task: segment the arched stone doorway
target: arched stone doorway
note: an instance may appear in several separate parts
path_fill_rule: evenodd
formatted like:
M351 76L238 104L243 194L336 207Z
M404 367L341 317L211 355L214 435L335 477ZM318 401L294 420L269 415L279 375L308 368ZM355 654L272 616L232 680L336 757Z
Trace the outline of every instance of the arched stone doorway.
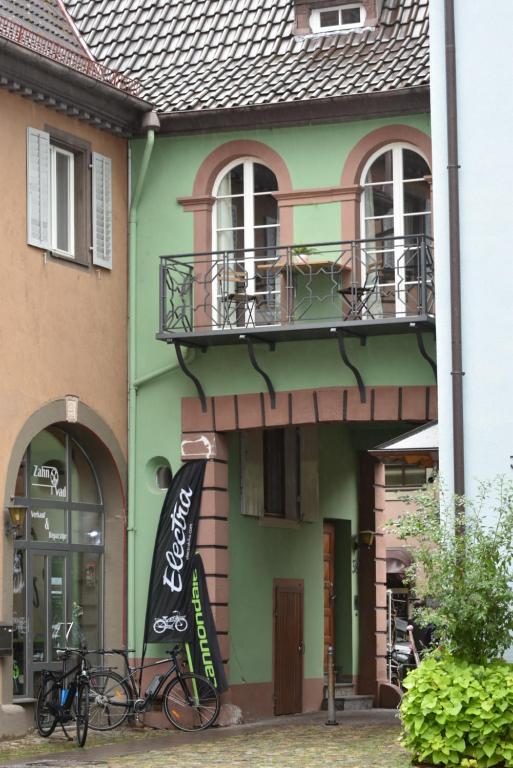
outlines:
M2 558L4 614L8 620L11 613L14 632L14 657L2 660L3 702L8 701L8 689L12 690L14 703L30 700L37 693L39 670L56 665L55 649L67 641L70 646L85 642L91 648L104 644L117 645L125 641L125 601L126 461L120 446L108 425L91 409L79 402L76 422L66 422L66 404L64 399L46 405L28 419L15 441L5 477L4 504L15 503L27 506L25 528L14 538L4 539Z

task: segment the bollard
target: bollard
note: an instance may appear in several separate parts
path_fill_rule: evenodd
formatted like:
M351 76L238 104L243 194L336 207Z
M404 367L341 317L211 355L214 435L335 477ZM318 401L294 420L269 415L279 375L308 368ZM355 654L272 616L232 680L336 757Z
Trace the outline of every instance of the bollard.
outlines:
M329 646L328 651L328 719L324 725L331 726L339 725L336 720L335 695L335 650L333 646Z

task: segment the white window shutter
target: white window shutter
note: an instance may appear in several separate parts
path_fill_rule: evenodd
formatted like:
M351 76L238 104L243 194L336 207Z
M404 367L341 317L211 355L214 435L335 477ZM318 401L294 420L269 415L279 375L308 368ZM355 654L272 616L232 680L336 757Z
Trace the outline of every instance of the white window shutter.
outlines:
M92 159L92 204L93 218L92 222L93 234L93 264L112 270L112 167L111 159L93 152Z
M262 517L264 513L264 482L263 459L263 435L261 431L242 431L241 436L241 511L245 516Z
M317 425L308 425L300 428L300 510L301 520L309 522L316 521L319 517L319 473L318 450L318 430Z
M48 133L28 127L27 132L27 241L29 245L44 248L50 248L50 137Z

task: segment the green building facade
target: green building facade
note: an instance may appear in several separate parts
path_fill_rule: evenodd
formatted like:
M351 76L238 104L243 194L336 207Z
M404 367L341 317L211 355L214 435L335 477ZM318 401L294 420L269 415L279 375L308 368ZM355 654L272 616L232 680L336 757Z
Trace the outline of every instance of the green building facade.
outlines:
M356 683L360 692L376 696L383 673L385 633L383 607L385 555L377 543L371 553L354 547L359 530L376 528L374 477L365 452L373 446L435 416L436 400L432 368L419 352L417 331L421 328L426 356L434 356L434 336L428 324L413 321L419 311L395 307L394 317L362 306L349 327L347 311L332 308L344 298L338 287L333 291L333 268L311 268L328 251L335 260L360 236L363 178L347 178L362 171L370 159L396 149L417 153L429 163L429 115L423 113L307 125L157 136L137 211L135 293L135 450L132 481L134 514L129 551L129 644L140 649L147 596L147 583L156 527L165 490L158 488L163 466L175 473L183 459L201 456L209 458L198 547L204 558L222 652L228 668L231 698L247 715L316 709L321 705L326 638L335 645L338 679ZM320 307L296 323L259 321L246 304L255 300L238 286L218 289L204 273L201 265L218 263L219 255L190 256L176 261L191 265L192 292L209 285L209 300L185 290L193 325L180 327L179 304L171 290L185 285L184 278L165 270L163 309L179 318L173 331L159 315L159 256L216 251L214 180L240 158L270 168L279 182L289 175L290 188L277 193L281 233L286 228L289 261L299 254L304 268L291 278L294 299L308 293L301 281L312 283ZM272 482L280 484L268 462L297 462L298 471L285 467L285 483L305 494L308 510L287 501L288 488L275 491L285 508L267 515ZM253 340L257 362L271 380L277 399L273 410L267 384L249 360L246 335ZM187 369L198 379L206 397L203 410L195 383L180 369L173 343L178 338ZM133 179L137 181L146 144L143 138L132 143ZM337 328L351 328L343 336L345 353L363 381L364 393L359 391L355 374L340 356ZM213 308L216 289L219 301L234 302L235 310L221 323ZM279 433L292 431L300 448L291 454ZM282 252L267 248L277 276ZM231 263L259 259L258 252L235 257L232 249ZM282 671L298 638L293 631L299 631L298 656ZM203 319L194 324L207 305L212 313L210 329ZM306 477L315 490L301 487ZM305 339L304 325L314 328ZM329 241L338 245L316 246Z

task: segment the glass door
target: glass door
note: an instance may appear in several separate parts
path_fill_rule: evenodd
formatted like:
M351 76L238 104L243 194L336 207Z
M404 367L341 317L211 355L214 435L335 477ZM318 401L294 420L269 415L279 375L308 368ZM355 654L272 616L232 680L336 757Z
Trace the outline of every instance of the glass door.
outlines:
M13 696L31 696L37 693L39 675L44 668L59 669L56 649L63 646L96 648L101 644L102 630L103 558L103 508L101 492L94 469L86 455L76 442L57 427L50 427L37 435L31 443L20 466L16 486L15 502L27 507L26 523L16 536L13 563Z
M65 646L67 633L69 635L70 625L67 604L69 557L66 553L47 551L30 552L28 575L30 587L29 592L28 617L27 650L28 666L34 674L44 669L60 669L60 664L57 657L57 649Z

